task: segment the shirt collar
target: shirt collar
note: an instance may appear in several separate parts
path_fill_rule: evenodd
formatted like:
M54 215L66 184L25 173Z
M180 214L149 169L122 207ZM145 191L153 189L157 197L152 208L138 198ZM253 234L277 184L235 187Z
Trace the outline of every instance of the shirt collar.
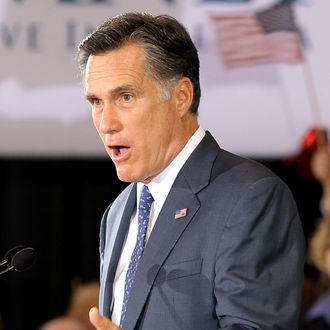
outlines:
M147 185L154 199L154 202L159 205L163 205L168 194L173 184L176 177L186 161L201 141L205 135L204 129L200 126L198 128L188 141L184 147L169 165L149 183ZM139 198L144 184L140 181L137 185L137 199L139 202Z

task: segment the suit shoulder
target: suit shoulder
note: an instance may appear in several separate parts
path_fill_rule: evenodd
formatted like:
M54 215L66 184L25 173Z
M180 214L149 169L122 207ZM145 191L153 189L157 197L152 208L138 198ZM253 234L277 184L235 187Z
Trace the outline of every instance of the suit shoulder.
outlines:
M264 178L273 178L277 181L281 181L272 171L262 164L256 161L234 154L223 149L220 149L217 157L215 161L212 173L213 180L214 179L219 176L226 176L235 182L242 183L250 184Z

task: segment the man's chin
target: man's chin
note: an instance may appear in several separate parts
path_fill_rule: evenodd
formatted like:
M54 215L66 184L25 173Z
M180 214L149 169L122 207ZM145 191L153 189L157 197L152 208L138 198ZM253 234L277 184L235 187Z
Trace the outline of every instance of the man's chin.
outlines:
M117 176L120 181L129 183L134 182L139 182L140 180L133 175L131 174L133 173L128 173L125 171L119 170L121 169L116 168L117 172Z
M118 174L117 172L117 176L120 181L130 183L135 182L137 181L135 181L130 178L128 178L124 176L118 175Z
M135 175L131 173L124 172L117 169L117 176L120 181L129 183L140 182L144 182L142 183L147 184L150 182L151 182L153 177L148 177L146 178L142 176Z

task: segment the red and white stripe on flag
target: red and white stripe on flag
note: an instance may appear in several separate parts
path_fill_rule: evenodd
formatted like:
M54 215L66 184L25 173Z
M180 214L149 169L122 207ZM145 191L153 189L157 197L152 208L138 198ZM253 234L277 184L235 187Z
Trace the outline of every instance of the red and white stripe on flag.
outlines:
M296 63L301 61L303 57L302 54L300 38L298 31L294 29L294 25L291 7L285 5L280 8L277 6L258 13L215 14L210 15L215 33L216 43L216 47L225 65L230 68L241 66L248 66L266 63Z

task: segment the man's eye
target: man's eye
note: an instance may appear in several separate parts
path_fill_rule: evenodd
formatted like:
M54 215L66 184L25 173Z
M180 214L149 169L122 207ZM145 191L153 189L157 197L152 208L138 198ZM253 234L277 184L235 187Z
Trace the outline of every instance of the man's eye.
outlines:
M87 99L93 109L96 109L101 110L103 106L103 101L100 99L96 97L91 97Z
M122 96L121 96L123 101L126 102L131 102L133 100L133 96L130 94L122 94Z
M102 104L101 100L97 98L93 98L92 100L91 98L91 104L95 106L98 106Z

